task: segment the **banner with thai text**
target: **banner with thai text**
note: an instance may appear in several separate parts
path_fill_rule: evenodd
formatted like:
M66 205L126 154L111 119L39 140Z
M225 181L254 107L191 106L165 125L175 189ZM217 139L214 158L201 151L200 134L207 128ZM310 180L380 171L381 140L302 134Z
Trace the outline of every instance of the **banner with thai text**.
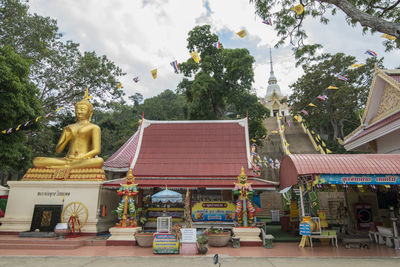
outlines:
M192 217L193 221L233 221L235 214L235 205L233 202L225 201L207 201L205 202L198 202L193 204L192 209Z
M317 179L317 184L357 184L363 185L361 184L368 185L400 185L400 174L355 174L357 175L351 174L321 174Z

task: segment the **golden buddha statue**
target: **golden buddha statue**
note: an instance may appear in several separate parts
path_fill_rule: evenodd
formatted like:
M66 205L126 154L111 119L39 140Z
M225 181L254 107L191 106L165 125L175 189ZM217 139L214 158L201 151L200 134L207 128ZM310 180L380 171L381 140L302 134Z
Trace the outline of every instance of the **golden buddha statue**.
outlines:
M104 162L101 157L95 157L101 152L101 132L100 127L94 124L90 123L91 118L93 114L93 106L89 101L88 90L87 88L83 100L75 104L76 123L69 125L65 127L59 140L56 147L56 153L61 153L69 142L69 148L67 154L64 158L40 157L34 158L33 162L34 168L66 168L70 169L79 168L101 168Z

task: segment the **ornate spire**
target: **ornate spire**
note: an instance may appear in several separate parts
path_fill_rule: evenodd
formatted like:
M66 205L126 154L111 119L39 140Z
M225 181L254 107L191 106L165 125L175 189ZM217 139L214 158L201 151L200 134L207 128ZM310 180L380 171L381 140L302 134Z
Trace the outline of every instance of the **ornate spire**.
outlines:
M271 67L270 76L274 76L273 66L272 55L272 50L270 46L270 65Z

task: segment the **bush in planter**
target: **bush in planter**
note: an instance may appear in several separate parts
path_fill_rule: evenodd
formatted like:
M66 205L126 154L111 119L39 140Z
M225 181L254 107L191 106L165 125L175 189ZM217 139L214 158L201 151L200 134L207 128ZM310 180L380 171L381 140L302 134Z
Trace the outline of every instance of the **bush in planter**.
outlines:
M220 247L227 246L231 236L231 232L229 230L217 229L213 227L207 229L203 232L208 236L208 244L213 247Z
M198 250L199 254L206 254L208 250L207 246L208 240L208 236L204 234L197 237L198 246Z

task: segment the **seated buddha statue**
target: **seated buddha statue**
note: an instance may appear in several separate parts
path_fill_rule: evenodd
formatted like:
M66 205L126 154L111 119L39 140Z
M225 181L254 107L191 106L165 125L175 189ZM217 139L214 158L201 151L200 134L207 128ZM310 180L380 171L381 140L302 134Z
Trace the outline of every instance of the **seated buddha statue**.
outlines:
M75 104L76 123L69 125L65 127L59 140L56 147L56 153L61 153L69 142L68 152L64 158L44 157L35 157L33 161L34 168L101 168L104 162L101 157L95 157L101 152L101 132L100 127L94 124L90 123L91 118L93 114L93 106L89 101L88 90L87 88L83 100Z

